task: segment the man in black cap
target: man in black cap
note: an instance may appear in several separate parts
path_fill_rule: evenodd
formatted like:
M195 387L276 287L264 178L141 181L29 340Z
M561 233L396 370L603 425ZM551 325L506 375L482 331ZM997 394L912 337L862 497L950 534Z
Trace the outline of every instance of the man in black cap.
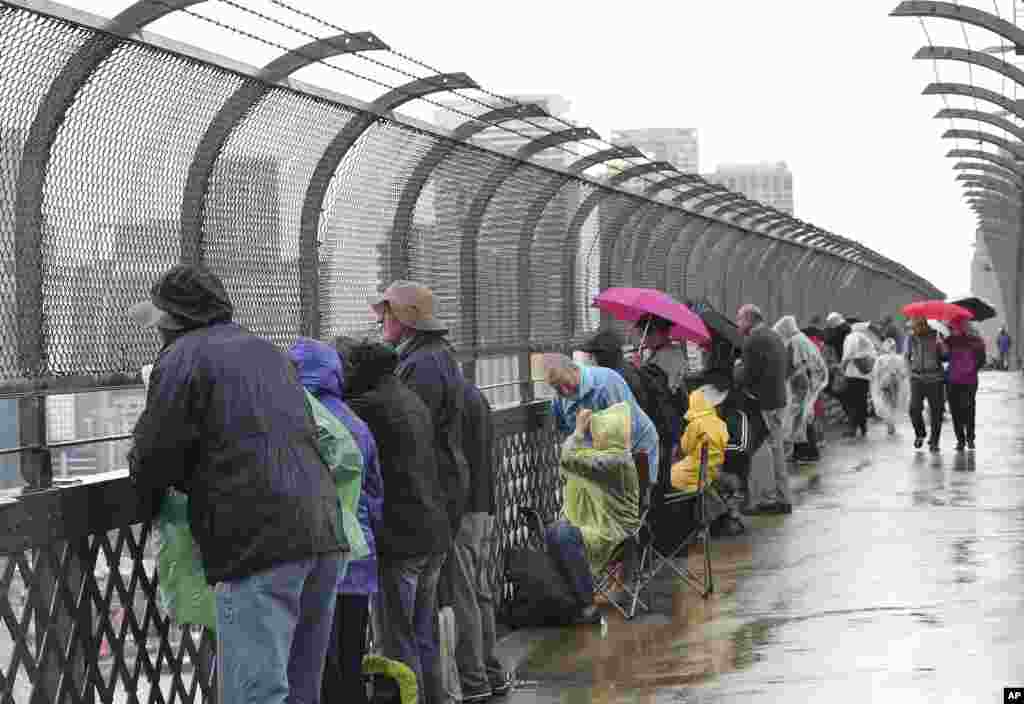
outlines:
M164 344L151 374L146 407L135 428L129 463L132 479L142 490L161 491L171 486L189 495L189 524L201 552L203 567L216 596L220 703L287 701L320 702L320 682L331 629L340 560L349 549L339 523L339 503L333 479L319 452L315 424L306 407L304 393L284 352L232 322L233 307L218 277L201 267L179 264L153 285L149 300L134 306L129 313L137 324L160 331Z

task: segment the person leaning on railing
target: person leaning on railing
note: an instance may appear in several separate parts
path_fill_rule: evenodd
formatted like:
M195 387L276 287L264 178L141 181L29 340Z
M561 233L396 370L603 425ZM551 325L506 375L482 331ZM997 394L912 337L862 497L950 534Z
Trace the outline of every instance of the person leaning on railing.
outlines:
M129 463L131 477L142 491L159 491L173 486L189 495L189 526L199 546L208 582L214 585L217 629L217 667L221 704L288 700L319 703L320 682L332 622L340 562L349 547L339 527L338 498L334 481L318 449L316 427L307 409L303 390L286 355L273 344L246 331L232 321L233 307L218 277L201 267L179 264L152 286L150 299L132 308L131 315L140 326L159 329L165 345L152 369L146 407L135 428Z

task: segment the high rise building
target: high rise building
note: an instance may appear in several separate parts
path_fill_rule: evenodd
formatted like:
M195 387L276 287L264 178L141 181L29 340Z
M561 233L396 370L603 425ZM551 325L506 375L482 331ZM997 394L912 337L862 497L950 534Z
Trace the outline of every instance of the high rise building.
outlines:
M617 146L634 146L651 159L657 161L666 161L672 164L683 173L699 173L699 157L698 132L696 128L644 128L640 129L613 130L611 142Z
M747 198L758 201L790 215L794 214L793 179L792 174L785 161L748 164L721 164L714 173L703 176L706 180L724 186L730 190L744 194Z

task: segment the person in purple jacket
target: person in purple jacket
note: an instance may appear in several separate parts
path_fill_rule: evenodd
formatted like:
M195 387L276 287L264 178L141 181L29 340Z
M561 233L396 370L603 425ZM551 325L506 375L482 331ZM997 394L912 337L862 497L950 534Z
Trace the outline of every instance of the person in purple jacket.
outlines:
M362 662L365 650L370 598L378 592L378 571L375 536L383 514L383 482L376 444L367 424L357 416L343 400L344 378L344 363L333 346L308 338L299 338L290 351L290 356L297 369L301 383L322 404L339 418L352 435L362 455L364 467L362 490L358 507L358 517L369 551L367 558L349 562L339 585L331 640L328 648L322 682L322 701L366 704L366 695L362 677Z
M952 334L945 340L949 351L948 380L948 392L949 404L957 440L957 452L963 452L966 446L970 451L975 451L975 428L976 398L978 387L978 372L986 363L986 352L984 340L973 330L967 321L959 320L951 324Z

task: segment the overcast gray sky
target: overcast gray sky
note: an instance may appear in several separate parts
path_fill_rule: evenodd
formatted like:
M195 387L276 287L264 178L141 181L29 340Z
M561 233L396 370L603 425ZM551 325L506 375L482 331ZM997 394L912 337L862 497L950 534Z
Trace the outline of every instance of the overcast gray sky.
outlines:
M460 0L341 2L334 0L288 0L289 4L322 17L347 30L372 30L391 46L445 71L464 71L496 93L558 93L572 102L570 118L609 136L612 129L646 127L698 127L702 171L711 171L721 162L785 160L794 174L796 217L860 241L924 275L949 294L968 291L975 219L963 201L946 152L957 144L939 136L951 125L932 118L944 101L920 92L936 75L933 63L910 58L927 40L920 21L887 16L897 0L666 1L640 0L616 4L543 0L489 3ZM192 17L164 18L152 30L252 63L262 64L276 53L264 47L263 52ZM932 19L924 24L934 43L979 49L999 43L996 36L978 28L965 31L957 23ZM969 82L1013 93L1014 88L991 73L951 62L938 63L941 80ZM124 0L65 0L69 5L110 16L130 3ZM241 17L237 11L210 0L194 10L224 19ZM966 3L1012 18L1011 0ZM289 17L265 0L251 0L245 5ZM315 82L337 81L337 71L299 76ZM952 107L973 107L971 100L951 98ZM354 87L331 85L339 91L359 94ZM364 85L367 99L380 90Z

